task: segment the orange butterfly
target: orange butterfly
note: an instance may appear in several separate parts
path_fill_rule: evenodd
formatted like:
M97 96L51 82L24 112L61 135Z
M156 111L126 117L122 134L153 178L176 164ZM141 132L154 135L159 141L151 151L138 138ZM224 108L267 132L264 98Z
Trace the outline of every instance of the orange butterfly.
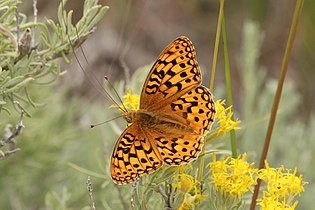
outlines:
M123 116L130 124L121 135L116 143L115 147L112 154L111 165L111 175L114 182L118 184L123 184L133 182L143 175L151 173L158 169L165 163L169 165L180 165L191 161L196 158L202 149L204 136L209 131L214 119L215 113L215 106L212 95L208 89L201 85L201 73L197 62L194 48L190 40L186 36L181 36L175 40L162 52L153 66L144 84L141 95L140 102L140 109L136 111L123 112Z

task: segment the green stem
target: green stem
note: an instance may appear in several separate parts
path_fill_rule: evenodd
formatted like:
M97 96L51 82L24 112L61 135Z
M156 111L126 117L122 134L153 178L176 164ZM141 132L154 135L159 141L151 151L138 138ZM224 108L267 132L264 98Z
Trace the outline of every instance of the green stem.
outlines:
M217 62L218 50L220 38L221 29L223 13L224 4L224 0L220 0L220 5L218 21L216 35L215 45L214 47L213 60L211 72L210 85L210 91L213 92L214 86L214 81L216 69Z
M273 104L269 121L269 123L266 135L263 150L261 156L259 167L259 169L261 169L265 167L265 162L267 155L268 151L273 130L274 125L276 118L278 108L282 92L282 90L286 74L289 61L295 36L296 35L298 22L301 14L304 1L305 0L297 0L294 12L293 20L292 21L289 35L284 55L282 62L281 70L277 88ZM250 210L254 210L256 205L256 199L257 199L260 186L261 180L259 179L255 188L251 203Z
M225 75L226 81L227 101L227 106L229 106L233 105L233 102L232 92L231 77L229 59L227 45L227 36L225 24L225 18L223 13L222 22L222 31L223 47L225 66ZM232 157L235 158L237 157L236 135L236 134L234 129L230 130L231 144ZM231 118L234 122L234 117L233 106L232 107L231 112L232 110L233 114L231 117Z
M222 21L223 12L224 4L224 0L220 0L220 5L218 21L217 27L215 44L214 51L212 68L211 72L210 85L210 91L213 92L214 82L216 66L217 62L218 52L218 48L219 44L220 36ZM205 145L204 145L200 154L200 158L198 160L198 166L197 179L202 185L203 181L203 178L204 162ZM195 205L195 210L198 210L198 204Z

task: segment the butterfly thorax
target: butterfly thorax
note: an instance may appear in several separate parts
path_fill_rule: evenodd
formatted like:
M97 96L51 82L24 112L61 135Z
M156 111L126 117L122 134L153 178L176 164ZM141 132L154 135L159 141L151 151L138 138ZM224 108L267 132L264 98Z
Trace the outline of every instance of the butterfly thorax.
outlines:
M158 119L155 115L154 113L151 113L143 109L142 109L135 111L131 111L123 113L123 116L125 120L129 123L134 123L142 125L151 126L149 125L159 124Z
M175 119L170 116L166 115L164 115L160 114L162 113L149 111L145 109L141 109L136 111L131 111L123 113L124 120L125 118L128 123L136 124L140 126L140 127L143 126L147 128L156 130L157 132L160 131L166 132L170 135L171 134L175 134L181 131L181 133L192 133L194 132L190 127L179 122Z

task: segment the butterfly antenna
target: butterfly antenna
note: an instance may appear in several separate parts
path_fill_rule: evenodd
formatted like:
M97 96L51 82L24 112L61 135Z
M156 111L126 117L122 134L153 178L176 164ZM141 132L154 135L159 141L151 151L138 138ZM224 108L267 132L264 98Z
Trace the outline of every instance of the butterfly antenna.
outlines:
M112 119L99 123L95 124L91 124L90 127L91 128L95 128L97 126L110 122L119 118L123 116L121 115L119 116L118 116Z
M109 84L112 89L113 89L121 104L121 106L119 106L119 105L113 98L105 89L95 75L94 73L93 75L94 79L96 80L101 87L103 87L103 89L109 98L114 102L117 107L124 107L122 108L124 109L120 108L121 111L126 112L128 111L124 105L123 102L118 93L111 83L109 81L107 76L104 77ZM88 66L94 70L90 64L85 53L83 49L80 44L79 48ZM74 26L75 28L76 34L79 39L79 36L78 31L76 26Z
M92 70L91 72L93 77L97 82L102 89L101 91L98 86L95 85L83 67L80 61L79 60L74 48L72 46L72 42L69 33L67 25L63 14L62 17L64 23L67 36L69 42L76 60L77 61L80 68L88 79L91 84L101 93L108 102L113 103L123 112L125 112L127 111L125 106L123 110L120 105L115 101L105 89L101 83L97 78L93 72ZM79 47L81 50L85 59L85 60L89 67L91 67L91 66L88 61L82 48L80 44ZM76 26L74 26L76 31L77 38L80 39ZM62 6L62 10L65 11L64 5L63 1L61 2ZM106 95L103 94L105 93Z
M120 102L121 103L123 108L124 108L126 112L128 111L126 107L125 107L123 102L121 98L116 90L112 84L109 80L107 76L104 76L105 80L107 81L111 88L112 90L113 88L114 92L118 98Z

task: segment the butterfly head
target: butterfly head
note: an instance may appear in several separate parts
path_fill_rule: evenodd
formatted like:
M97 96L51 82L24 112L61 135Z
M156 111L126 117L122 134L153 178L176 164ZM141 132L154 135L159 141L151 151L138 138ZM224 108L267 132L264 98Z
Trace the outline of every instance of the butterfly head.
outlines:
M125 120L129 123L132 123L135 117L136 112L134 111L127 111L129 112L124 112L122 115Z

